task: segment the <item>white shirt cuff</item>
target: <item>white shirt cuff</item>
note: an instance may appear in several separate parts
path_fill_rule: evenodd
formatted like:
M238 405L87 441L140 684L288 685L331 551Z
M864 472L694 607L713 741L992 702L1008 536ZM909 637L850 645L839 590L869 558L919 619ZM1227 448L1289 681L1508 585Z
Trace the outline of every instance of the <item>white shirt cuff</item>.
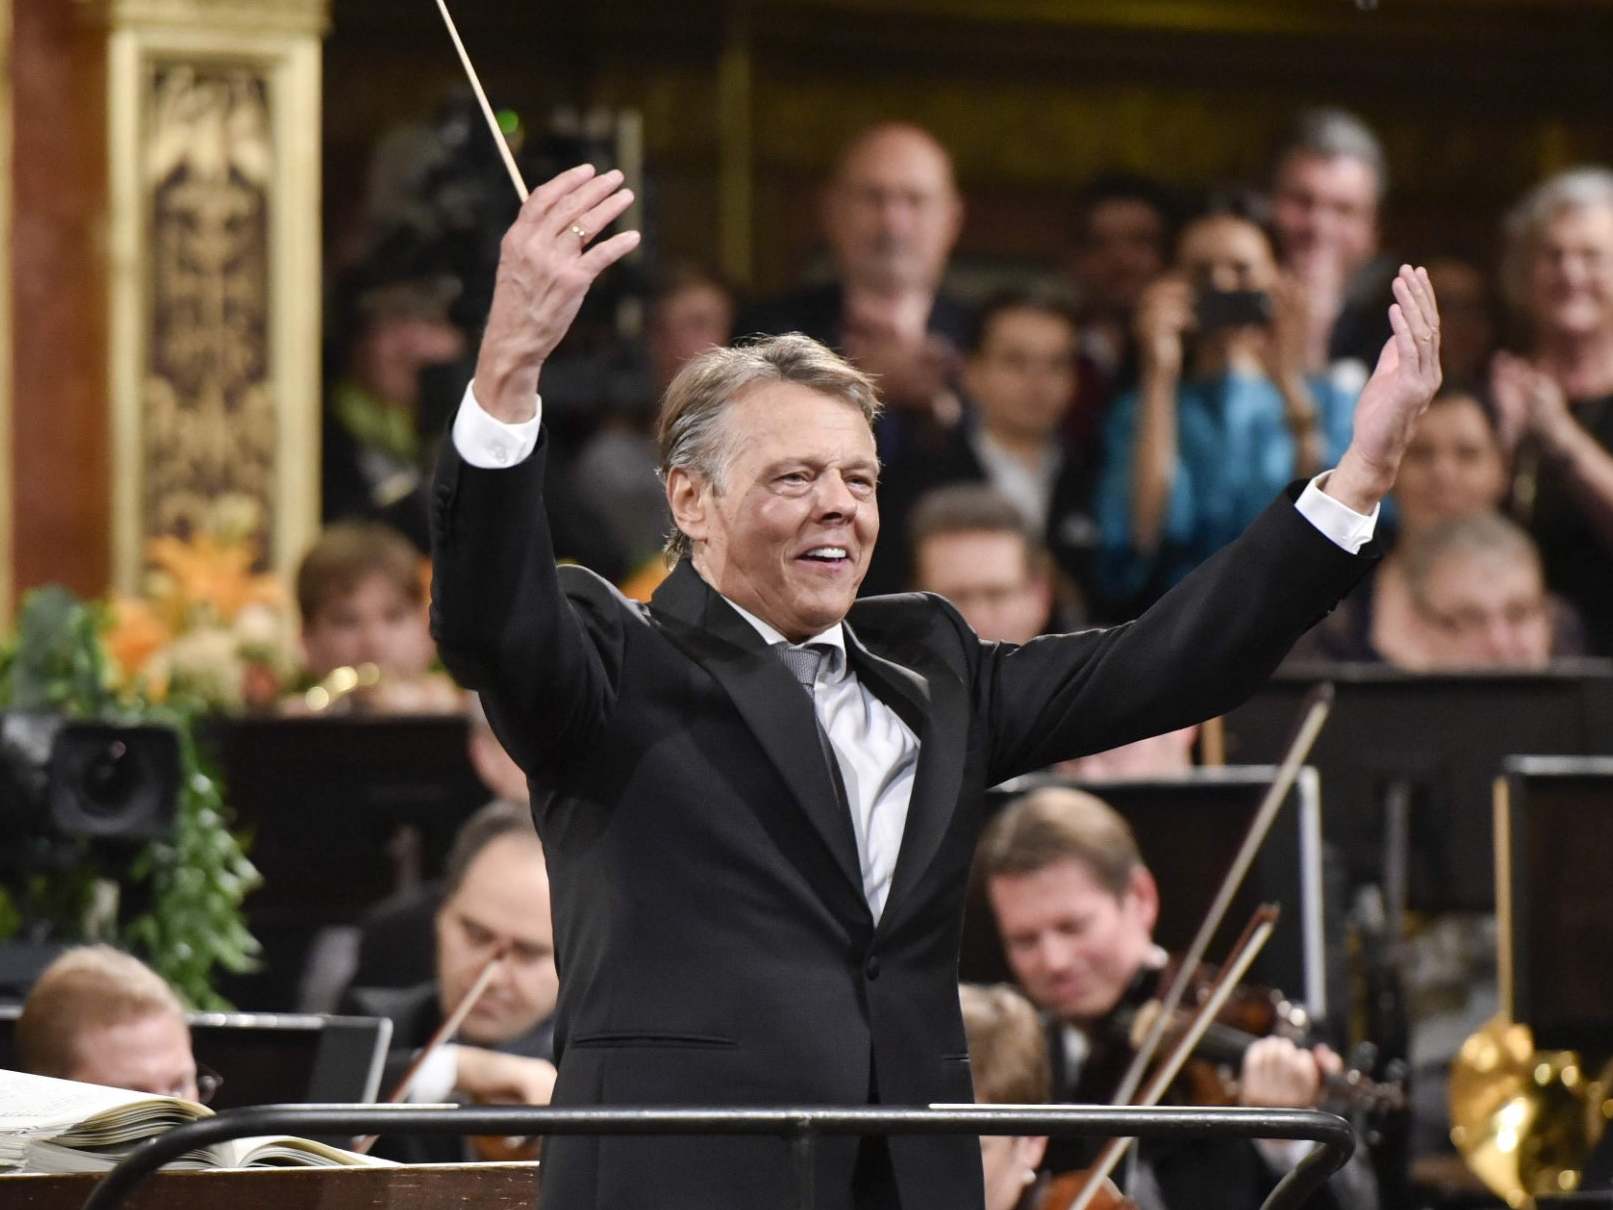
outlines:
M1360 514L1322 490L1329 473L1324 472L1311 481L1304 489L1296 502L1296 508L1313 525L1335 544L1352 555L1357 554L1373 537L1381 506L1376 504L1369 515Z
M411 1103L442 1103L450 1100L457 1080L457 1047L453 1045L443 1045L430 1055L417 1073L406 1099Z
M483 409L475 398L473 381L467 387L453 425L452 440L461 458L474 467L485 469L500 469L516 465L530 456L538 441L542 414L541 396L535 396L535 414L530 420L516 424L502 422Z

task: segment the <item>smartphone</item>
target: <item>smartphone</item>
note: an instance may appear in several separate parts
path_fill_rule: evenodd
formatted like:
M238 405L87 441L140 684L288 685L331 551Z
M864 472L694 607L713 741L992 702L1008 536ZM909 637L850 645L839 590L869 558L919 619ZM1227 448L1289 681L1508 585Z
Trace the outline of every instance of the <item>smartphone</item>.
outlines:
M1209 289L1200 289L1195 298L1195 314L1197 329L1201 332L1247 326L1265 326L1271 322L1273 314L1271 296L1262 290L1238 290L1224 291Z

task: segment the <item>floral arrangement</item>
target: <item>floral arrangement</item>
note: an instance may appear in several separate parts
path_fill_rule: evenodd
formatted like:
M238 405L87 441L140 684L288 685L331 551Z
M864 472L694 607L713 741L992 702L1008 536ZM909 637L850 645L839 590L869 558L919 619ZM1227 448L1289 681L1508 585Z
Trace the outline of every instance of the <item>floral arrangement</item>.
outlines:
M113 598L105 644L114 670L123 687L153 701L180 700L197 707L224 712L271 707L296 676L297 664L293 623L283 584L273 576L254 572L260 551L252 535L258 531L257 503L239 496L220 498L191 539L164 536L153 539L147 549L149 567L139 596Z
M86 842L78 844L72 861L44 872L24 870L0 881L0 939L22 934L69 943L103 939L138 950L194 1008L227 1007L211 986L216 969L250 970L259 946L246 927L241 904L260 879L231 830L222 789L195 743L195 723L208 713L272 706L296 672L291 616L279 581L255 572L257 515L252 501L225 498L191 539L157 538L148 547L150 566L140 595L86 604L60 588L40 589L24 599L17 631L0 643L0 708L127 724L156 723L174 727L181 741L181 786L174 831L118 863ZM108 887L132 896L144 909L127 920L105 909Z

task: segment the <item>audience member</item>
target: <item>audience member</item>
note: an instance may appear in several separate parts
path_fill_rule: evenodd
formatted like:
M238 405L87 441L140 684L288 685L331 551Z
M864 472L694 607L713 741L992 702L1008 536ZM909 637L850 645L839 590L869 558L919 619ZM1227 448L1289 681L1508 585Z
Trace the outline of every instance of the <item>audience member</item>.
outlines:
M958 403L953 387L958 351L968 336L970 319L967 309L941 292L942 276L962 226L963 206L948 153L929 132L905 122L882 122L859 133L843 151L822 199L822 224L837 275L834 281L765 302L740 317L738 336L800 331L834 348L879 379L882 398L891 409L879 427L882 455L898 452L909 419L930 420L945 428L957 419Z
M1070 264L1081 328L1077 395L1065 424L1067 436L1084 446L1093 439L1110 402L1135 377L1135 355L1132 331L1135 311L1147 286L1164 271L1170 254L1176 210L1163 186L1147 178L1125 173L1110 173L1093 180L1077 198L1074 249Z
M1547 596L1538 550L1525 531L1499 514L1487 513L1439 524L1409 543L1405 557L1406 588L1430 635L1427 668L1543 668L1552 658L1583 654L1583 628L1569 608Z
M462 707L459 693L445 676L430 674L436 653L428 629L421 555L401 534L377 522L342 522L328 528L304 557L297 573L296 592L302 623L301 636L307 674L314 681L322 681L338 668L373 664L381 674L380 684L360 695L365 708L388 712L456 712Z
M1010 967L1020 985L1047 1020L1055 1102L1108 1103L1132 1056L1129 1028L1135 1009L1159 993L1168 957L1152 940L1161 894L1124 820L1099 799L1076 790L1048 787L1017 800L987 826L976 858ZM1245 1209L1258 1203L1297 1157L1283 1145L1185 1139L1177 1142L1146 1141L1140 1145L1141 1181L1128 1192L1144 1206ZM1255 1042L1243 1059L1238 1088L1243 1105L1304 1108L1318 1104L1324 1076L1342 1065L1324 1046L1309 1052L1278 1036ZM1090 1140L1054 1140L1048 1147L1048 1167L1057 1173L1088 1165L1098 1144ZM1338 1191L1344 1205L1370 1205L1370 1174L1359 1164L1347 1171L1350 1188Z
M1034 529L1012 502L987 484L961 483L934 490L921 497L908 518L908 536L912 554L912 588L936 593L948 599L983 640L1021 644L1048 630L1054 602L1048 557Z
M1521 438L1516 504L1540 546L1548 582L1584 615L1593 628L1592 640L1600 655L1613 653L1613 525L1613 271L1613 170L1586 167L1555 176L1530 192L1507 218L1503 282L1504 294L1525 325L1529 358L1497 356L1492 386L1509 438Z
M16 1046L23 1070L35 1074L196 1101L211 1093L217 1078L208 1072L201 1078L192 1053L189 1027L180 1001L162 977L132 956L103 944L69 949L49 965L30 990L16 1025Z
M1442 368L1446 382L1479 383L1486 377L1498 336L1496 306L1490 282L1485 273L1469 261L1453 256L1442 256L1430 260L1426 267L1440 307Z
M1494 412L1482 394L1460 383L1447 382L1418 421L1401 466L1393 494L1398 522L1397 538L1376 570L1334 611L1297 644L1290 656L1291 661L1386 662L1406 669L1424 669L1433 665L1438 638L1412 597L1407 580L1405 552L1431 530L1444 523L1487 514L1499 508L1507 494L1507 466Z
M976 1103L986 1104L1029 1105L1047 1103L1050 1095L1050 1068L1044 1031L1033 1006L1017 991L1006 985L962 984L959 991ZM985 1191L984 1210L1038 1210L1044 1203L1050 1178L1038 1172L1049 1140L1042 1136L980 1136Z
M973 405L968 421L954 428L937 451L914 451L892 462L881 483L880 506L886 525L862 588L866 594L900 590L910 559L901 522L926 490L956 482L986 482L1012 502L1035 532L1041 534L1065 583L1084 598L1089 588L1096 527L1089 514L1090 464L1085 452L1064 442L1060 427L1074 396L1077 328L1071 311L1056 297L1034 291L1011 291L993 297L983 308L961 380Z
M637 570L658 559L671 523L663 486L658 476L655 430L659 399L684 362L708 347L726 345L733 334L734 300L729 288L714 275L693 265L672 268L655 286L650 297L644 345L643 385L607 413L598 431L583 446L570 468L575 489L610 530L630 569Z
M385 1072L388 1089L399 1079L418 1051L473 987L489 962L497 960L498 970L465 1019L455 1042L436 1051L420 1070L408 1097L415 1102L464 1101L547 1105L554 1081L552 1018L558 993L546 867L528 807L496 801L476 814L463 827L446 864L442 903L435 917L435 978L410 989L352 988L347 998L346 1010L386 1017L393 1022L393 1049ZM426 1136L387 1140L387 1152L399 1159L451 1161L464 1158L460 1139Z
M1393 259L1379 255L1379 211L1388 188L1388 161L1375 134L1359 117L1338 108L1320 108L1300 112L1291 125L1272 160L1272 215L1282 267L1302 284L1310 301L1305 328L1305 368L1312 373L1327 369L1343 391L1359 391L1390 334L1385 318L1395 266Z
M1105 424L1104 455L1094 506L1102 537L1096 584L1111 616L1135 614L1245 528L1293 478L1314 475L1337 460L1349 442L1354 398L1323 377L1308 374L1304 346L1310 306L1304 287L1279 274L1269 236L1246 207L1228 203L1188 223L1180 236L1175 269L1148 289L1135 319L1141 377L1137 389L1117 400ZM1269 299L1269 322L1237 308Z
M466 351L466 337L447 312L459 286L447 277L382 283L358 295L353 332L336 378L326 390L322 440L322 512L326 523L354 519L383 520L402 529L421 551L429 544L422 486L430 436L422 432L420 377L426 368L459 360Z

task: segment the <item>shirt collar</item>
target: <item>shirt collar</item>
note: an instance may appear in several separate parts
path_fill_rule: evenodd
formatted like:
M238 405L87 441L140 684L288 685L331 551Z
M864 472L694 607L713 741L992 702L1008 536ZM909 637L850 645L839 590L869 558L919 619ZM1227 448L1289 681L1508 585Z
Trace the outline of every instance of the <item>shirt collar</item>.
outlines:
M726 603L738 613L764 640L770 646L780 644L803 646L815 644L828 646L832 651L830 658L830 675L838 678L845 668L847 659L843 623L838 621L831 627L799 644L790 644L788 639L773 626L722 594L718 593Z

